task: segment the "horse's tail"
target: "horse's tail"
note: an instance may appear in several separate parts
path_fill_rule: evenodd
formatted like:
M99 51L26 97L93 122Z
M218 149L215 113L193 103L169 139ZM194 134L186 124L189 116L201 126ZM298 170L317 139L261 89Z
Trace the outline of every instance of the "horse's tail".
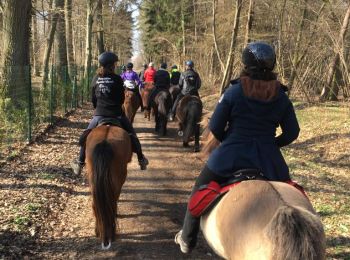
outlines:
M105 246L115 240L115 230L116 226L115 219L117 211L116 205L117 203L112 178L112 161L114 157L114 152L111 144L105 140L96 145L93 151L92 158L93 169L92 186L93 208L96 218L96 226L97 236L99 236Z
M279 208L269 224L266 231L272 246L271 251L273 255L272 259L276 260L293 259L297 259L320 260L325 259L325 243L323 226L318 217L302 208L287 206L283 206Z
M202 104L196 101L192 101L188 103L186 110L186 118L184 124L185 126L183 139L186 143L188 142L190 137L193 136L195 129L200 122L201 121L202 113Z

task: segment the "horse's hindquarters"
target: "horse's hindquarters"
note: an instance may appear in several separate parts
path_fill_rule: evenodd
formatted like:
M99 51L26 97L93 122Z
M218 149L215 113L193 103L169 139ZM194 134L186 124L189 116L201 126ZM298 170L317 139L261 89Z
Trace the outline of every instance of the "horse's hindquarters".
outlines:
M301 209L311 215L314 213L309 211L311 206L307 199L296 189L287 184L280 183L281 190L279 191L273 186L274 182L258 181L256 180L243 182L234 188L215 206L213 210L201 218L201 226L206 239L211 247L221 256L227 259L238 259L242 260L255 259L275 259L273 251L277 249L287 256L286 248L278 248L273 237L277 235L288 244L293 244L298 239L286 231L281 234L271 234L271 230L276 233L270 226L278 226L276 220L276 216L283 212L287 205L286 200L288 200L289 207L296 211ZM303 223L308 226L313 220L318 226L317 218ZM291 229L295 221L290 217L289 222ZM313 243L316 244L320 241L308 241L308 246ZM288 199L284 198L284 193L288 194ZM299 241L302 249L303 241ZM299 222L303 222L303 219L298 219ZM314 250L310 247L310 251Z

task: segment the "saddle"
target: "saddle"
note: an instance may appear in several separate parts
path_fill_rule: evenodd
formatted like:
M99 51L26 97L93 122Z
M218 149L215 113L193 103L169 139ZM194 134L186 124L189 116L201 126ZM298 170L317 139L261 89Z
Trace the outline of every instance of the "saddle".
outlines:
M118 127L123 128L121 123L120 122L117 118L102 118L98 123L97 127L103 125L117 126ZM79 139L79 145L83 147L85 147L86 141L88 136L93 129L86 129L82 134Z
M255 169L243 169L233 173L231 178L225 183L221 184L221 185L214 181L211 181L209 184L201 186L192 196L189 201L188 208L192 216L199 217L208 212L218 203L225 194L233 188L238 185L243 181L252 180L262 180L269 181L259 170ZM307 196L302 186L298 185L296 182L289 180L291 181L286 181L286 183L298 189L307 199Z

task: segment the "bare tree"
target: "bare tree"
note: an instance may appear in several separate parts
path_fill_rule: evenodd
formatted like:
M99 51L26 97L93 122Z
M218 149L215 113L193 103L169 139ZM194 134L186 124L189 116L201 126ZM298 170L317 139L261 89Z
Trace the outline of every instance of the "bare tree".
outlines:
M240 14L242 6L242 0L236 0L236 6L235 15L232 33L230 48L226 64L224 75L222 80L220 93L222 94L225 88L228 84L230 80L232 74L232 70L234 59L234 51L236 47L236 43L240 19Z
M73 33L72 14L72 0L65 0L65 21L66 25L65 26L66 32L67 52L67 61L69 69L69 73L71 76L75 74L73 69L75 64L74 56L73 37Z
M332 88L332 83L334 78L334 74L339 63L340 58L339 51L339 46L343 46L345 36L348 28L350 17L350 4L349 4L341 27L338 39L336 42L336 47L335 45L334 50L335 54L331 62L328 73L327 78L325 85L322 90L320 97L320 101L324 101L331 97L332 100L336 100L338 98L334 95L330 95L332 91L336 90Z

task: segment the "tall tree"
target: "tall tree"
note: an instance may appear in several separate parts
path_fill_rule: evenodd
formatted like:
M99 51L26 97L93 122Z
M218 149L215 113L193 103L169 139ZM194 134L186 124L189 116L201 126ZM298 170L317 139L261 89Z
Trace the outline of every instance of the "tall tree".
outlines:
M37 16L35 8L35 1L34 0L33 5L32 24L32 53L33 67L32 65L33 71L33 75L38 76L40 76L39 60L38 53L40 49L39 47L38 40L38 36Z
M72 14L72 0L65 0L65 21L66 25L65 26L66 32L67 52L67 61L69 69L69 73L71 76L74 75L74 67L75 63L74 56L73 35L73 31Z
M20 104L21 101L28 96L25 95L19 95L19 93L26 93L26 89L31 85L29 83L30 79L30 59L29 55L30 51L30 25L32 10L32 5L31 1L13 0L2 1L3 7L3 38L2 38L4 50L3 54L3 58L1 62L1 67L3 71L3 84L5 95L12 98L13 102Z
M330 64L326 82L325 81L325 86L323 87L322 92L320 96L320 101L324 101L328 99L335 100L337 99L336 95L334 95L334 94L336 90L337 86L333 85L333 89L332 90L332 85L334 77L334 76L337 66L339 66L339 62L340 58L339 51L342 48L339 46L343 46L345 37L347 32L350 18L350 2L348 5L347 11L346 11L342 25L340 29L338 40L336 42L334 48L334 56ZM332 94L333 91L333 96Z
M224 75L222 80L220 93L222 94L225 88L228 84L231 78L234 58L234 52L236 45L237 38L239 26L240 18L240 14L242 7L242 0L236 0L236 7L234 21L232 33L230 48L226 64Z
M104 32L103 13L103 4L102 0L98 0L97 5L97 13L96 17L98 29L97 36L97 42L99 53L103 53L105 50L104 36Z
M94 11L94 5L95 1L93 0L87 0L87 4L86 23L86 29L85 50L85 57L84 76L86 80L89 80L90 75L92 62L92 31Z
M46 40L45 53L44 51L43 64L44 68L43 69L43 77L42 84L45 89L47 81L48 77L49 69L49 64L52 48L54 41L57 24L59 18L59 14L57 10L53 10L51 14L50 15L51 20L50 23L50 30ZM59 1L61 0L57 0L55 1Z
M58 13L57 29L56 31L55 38L57 51L56 52L57 55L56 64L59 80L61 82L69 82L68 64L67 51L66 29L65 16L65 12L64 14L65 9L64 7L65 1L63 0L55 0L55 6Z

